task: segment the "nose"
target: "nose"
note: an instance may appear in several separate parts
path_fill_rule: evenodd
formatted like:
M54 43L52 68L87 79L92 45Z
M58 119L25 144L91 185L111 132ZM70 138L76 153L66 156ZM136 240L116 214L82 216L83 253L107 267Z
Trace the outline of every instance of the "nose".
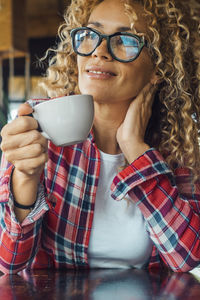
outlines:
M92 54L92 57L104 58L103 59L111 61L112 59L112 57L108 50L107 43L108 42L104 39L105 40L102 40L101 44L98 46Z

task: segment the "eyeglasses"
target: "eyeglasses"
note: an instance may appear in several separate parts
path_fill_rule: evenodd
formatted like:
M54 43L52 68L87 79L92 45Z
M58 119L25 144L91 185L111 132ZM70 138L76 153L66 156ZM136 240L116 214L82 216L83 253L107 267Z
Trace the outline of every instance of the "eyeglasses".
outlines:
M72 44L74 52L79 55L84 56L90 56L101 43L103 39L107 39L107 45L108 51L112 57L114 59L121 62L130 62L135 60L140 54L144 46L148 47L148 42L144 38L134 34L126 32L117 32L113 34L109 35L102 34L96 30L88 27L82 27L76 28L71 30L70 34L72 39Z

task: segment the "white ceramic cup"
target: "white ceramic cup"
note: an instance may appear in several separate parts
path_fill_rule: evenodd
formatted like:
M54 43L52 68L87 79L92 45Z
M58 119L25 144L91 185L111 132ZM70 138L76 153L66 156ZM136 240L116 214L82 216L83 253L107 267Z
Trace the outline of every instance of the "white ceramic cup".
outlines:
M41 133L44 137L52 141L55 145L60 146L66 146L79 143L83 141L87 138L92 126L94 117L94 108L93 97L90 95L71 95L47 100L34 106L34 110L32 114L34 118L38 121Z

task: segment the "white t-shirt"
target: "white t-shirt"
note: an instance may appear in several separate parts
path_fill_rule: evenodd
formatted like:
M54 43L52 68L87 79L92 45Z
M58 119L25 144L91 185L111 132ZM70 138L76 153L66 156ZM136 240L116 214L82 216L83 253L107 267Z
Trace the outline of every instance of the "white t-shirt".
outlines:
M124 199L121 201L115 201L111 196L110 186L115 176L119 171L119 167L124 165L124 154L110 155L100 151L101 157L101 166L99 182L96 198L93 222L88 251L88 261L91 268L133 268L131 267L142 268L147 263L152 251L152 243L146 230L146 223L139 209L127 195L127 197L130 201Z

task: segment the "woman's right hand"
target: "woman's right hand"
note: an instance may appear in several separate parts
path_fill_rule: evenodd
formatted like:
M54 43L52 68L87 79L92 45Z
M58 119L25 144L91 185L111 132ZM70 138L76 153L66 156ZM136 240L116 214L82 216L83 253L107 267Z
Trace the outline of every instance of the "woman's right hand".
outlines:
M47 153L47 141L41 134L37 129L38 125L37 121L33 118L26 115L31 114L33 110L30 105L26 103L21 105L18 110L18 118L4 126L1 132L2 139L1 148L8 162L12 163L15 167L15 171L19 171L23 177L27 178L26 179L35 177L39 179L41 173L48 158Z

